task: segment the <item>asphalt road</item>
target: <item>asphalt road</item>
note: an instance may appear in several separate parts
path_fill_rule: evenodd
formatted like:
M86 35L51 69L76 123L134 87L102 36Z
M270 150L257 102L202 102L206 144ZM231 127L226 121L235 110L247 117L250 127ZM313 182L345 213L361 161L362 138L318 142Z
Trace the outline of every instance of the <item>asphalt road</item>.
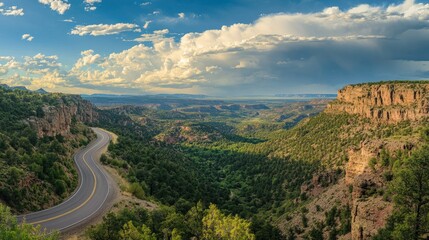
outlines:
M106 131L96 128L92 128L97 135L97 139L93 140L87 147L78 151L74 157L75 162L79 171L79 186L75 192L70 197L60 204L51 208L42 211L31 213L26 215L18 216L18 220L22 221L24 217L26 222L32 224L39 224L49 232L55 230L62 232L66 232L85 225L95 218L96 218L106 210L114 197L115 188L112 180L101 166L98 161L103 151L110 142L110 136Z

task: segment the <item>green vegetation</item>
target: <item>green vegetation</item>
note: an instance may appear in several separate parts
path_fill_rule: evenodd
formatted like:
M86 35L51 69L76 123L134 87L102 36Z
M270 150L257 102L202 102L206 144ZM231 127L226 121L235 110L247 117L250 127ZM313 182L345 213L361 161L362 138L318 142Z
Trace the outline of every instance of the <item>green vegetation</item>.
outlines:
M75 189L77 182L77 175L71 156L75 149L82 145L87 143L91 135L90 131L76 122L72 126L72 131L83 136L77 138L65 138L61 136L39 138L35 130L30 127L27 121L31 117L44 117L44 106L56 106L78 100L71 96L56 94L40 94L18 90L11 91L0 88L0 199L16 212L35 211L52 204L57 203Z
M308 119L291 130L275 133L271 140L257 146L257 151L266 152L271 156L276 157L280 157L289 156L294 159L298 159L313 163L321 163L327 166L334 167L343 165L347 159L347 150L352 146L357 146L360 142L369 136L364 132L357 130L364 124L363 120L355 116L344 114L331 114L321 113L318 116Z
M160 239L190 239L194 238L212 240L251 240L256 238L251 231L251 223L237 216L225 215L214 205L210 205L208 209L203 209L203 203L199 202L187 212L183 214L170 207L162 207L149 212L142 208L128 209L124 209L118 213L110 213L104 217L103 223L91 228L87 233L88 238L96 240L113 239L145 239L149 240Z
M108 214L102 223L90 229L86 235L92 239L254 239L283 239L274 223L297 213L299 226L290 226L286 234L287 239L294 239L298 236L307 239L335 239L351 231L351 210L349 205L315 206L321 217L318 221L311 218L305 205L317 191L335 183L343 174L349 150L368 140L379 140L419 138L424 123L415 124L405 121L398 124L374 124L357 116L342 114L319 113L326 103L244 103L236 104L214 101L207 105L204 101L196 100L180 104L158 103L159 106L109 108L99 112L101 125L119 135L117 143L109 145L109 152L101 157L101 163L115 167L130 183L128 189L135 197L157 202L158 208L151 211L135 207ZM78 101L73 97L59 94L42 95L25 91L0 89L0 199L11 207L14 212L34 211L58 202L76 187L77 181L71 155L76 148L89 141L92 133L74 119L71 128L72 136L38 137L36 132L28 124L29 119L44 117L46 107ZM362 186L361 200L384 195L384 199L394 201L394 212L385 229L381 230L376 239L421 239L429 232L427 217L429 213L429 147L423 147L411 154L405 149L392 153L384 149L367 163L374 174L381 174L390 189L377 189L376 185ZM40 229L18 224L9 218L10 210L0 208L0 213L7 217L0 218L0 240L4 233L11 239L54 239L55 236L39 235ZM429 139L429 130L424 130L421 139ZM404 82L411 85L418 82Z
M40 226L36 227L32 225L23 223L24 224L19 224L16 219L16 217L12 215L9 208L4 206L5 205L0 204L0 239L9 240L54 240L59 239L57 233L48 234L41 230Z
M386 228L381 230L375 239L412 239L416 240L425 238L429 230L429 223L427 217L429 213L429 146L425 145L420 149L413 152L411 156L402 161L397 161L394 166L393 179L390 185L391 190L395 197L393 197L395 206L394 211L388 222Z
M115 167L131 182L130 191L139 198L158 200L165 205L174 207L179 214L186 214L196 202L200 201L207 206L212 203L217 205L220 210L228 214L235 214L252 222L252 229L257 239L280 239L280 231L271 225L273 220L287 212L292 211L306 199L305 194L301 194L301 186L310 180L319 167L318 163L294 158L287 156L271 157L263 142L271 138L277 138L272 131L283 131L284 124L280 122L293 116L301 116L300 111L318 111L308 104L293 104L293 107L274 106L274 111L258 106L253 109L240 110L233 115L212 114L203 118L192 115L189 108L185 112L159 110L131 107L106 110L110 114L127 112L137 124L120 127L116 123L104 122L105 126L119 135L118 143L109 146L109 154L102 157L102 162ZM221 109L240 108L238 104L219 108ZM141 233L141 224L134 225ZM272 121L279 118L279 122ZM179 116L180 121L174 117Z

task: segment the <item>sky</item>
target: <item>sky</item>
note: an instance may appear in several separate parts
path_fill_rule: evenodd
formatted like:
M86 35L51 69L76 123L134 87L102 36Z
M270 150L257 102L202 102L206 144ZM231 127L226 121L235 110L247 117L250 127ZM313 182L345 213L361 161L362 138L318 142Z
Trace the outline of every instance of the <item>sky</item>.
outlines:
M100 93L131 94L180 93L220 96L268 95L290 93L334 93L343 86L352 83L388 80L429 79L429 1L407 0L403 1L317 0L67 0L0 0L0 82L13 86L22 85L32 89L44 88L49 91L82 94Z

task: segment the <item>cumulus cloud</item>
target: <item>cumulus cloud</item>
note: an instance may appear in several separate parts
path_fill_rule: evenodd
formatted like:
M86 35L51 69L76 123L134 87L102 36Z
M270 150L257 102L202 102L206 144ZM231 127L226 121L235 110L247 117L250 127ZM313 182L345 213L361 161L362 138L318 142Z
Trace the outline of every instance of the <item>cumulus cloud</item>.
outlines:
M29 34L23 34L22 37L22 39L27 41L31 41L35 38Z
M23 16L24 14L24 10L21 8L16 7L18 6L12 6L8 8L3 8L4 4L3 2L0 2L0 14L4 15L5 16Z
M143 34L139 37L135 39L134 40L134 41L139 42L158 42L164 40L165 40L165 35L169 33L169 31L168 29L164 29L162 30L157 30L155 31L151 34Z
M62 67L62 65L58 60L58 56L54 55L48 56L41 53L39 53L33 56L28 56L24 57L24 60L22 64L21 62L20 68L30 74L46 74L53 71L58 70Z
M85 11L92 11L96 10L96 6L93 6L97 3L101 3L103 1L101 0L84 0L85 8L84 7Z
M97 36L110 35L118 34L122 32L131 31L139 31L139 26L135 24L125 23L118 23L116 24L105 24L85 25L81 25L75 26L73 30L72 28L71 34L76 35L82 36L87 35Z
M19 65L19 63L15 61L15 60L13 57L9 56L0 56L0 76L5 75L11 70L17 69Z
M89 4L101 3L103 1L101 0L84 0L84 3Z
M87 6L86 5L84 9L86 10L84 11L94 11L98 8L95 6L88 5Z
M76 64L74 66L73 70L78 70L86 66L99 62L101 56L98 54L94 54L94 51L90 49L91 50L82 51L81 54L81 58L77 60Z
M21 59L23 60L18 60L13 57L7 56L0 56L0 80L4 83L11 85L24 85L36 89L41 87L50 89L54 89L58 87L67 85L67 73L61 70L62 66L57 55L52 55L50 56L39 53L33 56L26 56Z
M360 5L344 10L334 6L314 13L281 13L262 17L250 24L236 24L202 32L186 34L179 39L168 37L169 31L165 29L142 35L134 40L140 43L126 50L102 56L91 50L84 51L71 70L62 76L75 85L103 89L106 85L119 89L138 89L151 92L172 92L222 94L268 94L286 92L333 92L345 83L391 79L413 79L429 77L429 56L425 53L429 46L429 5L408 0L401 4L384 6ZM92 25L75 28L73 34L94 36L118 33L124 31L121 27L111 30L111 25ZM57 58L50 58L50 64L42 64L42 69L50 68L61 73ZM132 24L125 31L134 31L138 26ZM39 61L48 57L38 56ZM33 69L40 65L31 64Z
M427 49L429 38L429 5L406 0L403 4L384 7L363 4L344 11L337 7L327 8L319 12L307 14L289 14L283 13L265 16L250 24L237 24L203 32L185 34L179 41L166 37L168 30L156 31L150 34L143 34L134 40L140 42L152 42L153 46L138 45L119 53L113 53L101 61L95 69L83 72L76 77L86 83L101 85L105 82L117 87L140 88L150 91L198 91L220 93L228 93L232 86L239 86L233 90L236 94L253 91L299 91L311 87L315 90L333 91L347 81L362 81L417 76L417 71L405 66L403 61L429 60L429 58L415 49ZM409 43L414 41L420 41L415 46ZM424 74L421 64L419 74Z
M70 5L67 0L39 0L39 2L45 5L48 5L52 10L57 12L62 15L63 14L71 7L71 3Z
M185 13L181 12L183 13L178 13L178 15L180 19L184 19L185 17Z

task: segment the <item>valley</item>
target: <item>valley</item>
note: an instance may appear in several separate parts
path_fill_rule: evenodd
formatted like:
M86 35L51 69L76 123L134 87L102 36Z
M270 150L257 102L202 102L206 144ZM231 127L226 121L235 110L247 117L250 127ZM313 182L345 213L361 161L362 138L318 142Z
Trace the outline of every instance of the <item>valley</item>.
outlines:
M429 239L429 17L429 0L364 1L312 0L206 0L44 0L26 1L0 0L0 187L0 240L418 240Z
M402 174L412 174L410 162L417 161L424 152L427 136L427 84L423 82L381 82L374 84L348 86L340 90L337 100L320 99L230 100L185 99L167 96L161 105L158 100L141 104L112 104L110 100L103 104L99 98L96 106L76 96L34 93L24 90L1 90L2 103L16 97L22 98L19 108L3 108L3 115L27 120L14 128L22 127L19 145L14 145L16 140L4 137L6 153L1 163L11 171L7 176L19 179L35 179L47 187L52 181L56 184L42 192L33 190L32 195L37 201L28 202L27 188L22 181L3 180L0 198L15 213L27 213L52 207L68 197L77 187L77 171L71 161L57 159L51 164L61 171L69 171L75 183L68 183L63 177L65 173L46 177L42 174L51 166L29 160L28 154L36 154L52 144L59 145L49 150L57 154L61 152L66 156L96 137L89 127L98 126L118 135L99 160L111 173L115 172L121 194L128 197L115 201L112 211L103 217L103 221L88 228L79 238L94 239L126 239L126 234L138 234L154 238L210 239L209 235L224 239L270 239L387 239L395 233L398 219L405 216L400 210L403 203L398 200ZM43 194L59 194L58 202L43 203ZM223 221L227 222L236 229L219 232ZM33 142L25 149L22 140L33 135ZM18 192L10 191L15 186L23 186ZM19 195L23 199L18 206L15 200ZM79 144L69 145L77 139L81 139ZM12 151L18 156L11 162ZM21 108L33 111L14 112ZM408 198L405 191L402 198ZM60 181L66 184L61 188Z

